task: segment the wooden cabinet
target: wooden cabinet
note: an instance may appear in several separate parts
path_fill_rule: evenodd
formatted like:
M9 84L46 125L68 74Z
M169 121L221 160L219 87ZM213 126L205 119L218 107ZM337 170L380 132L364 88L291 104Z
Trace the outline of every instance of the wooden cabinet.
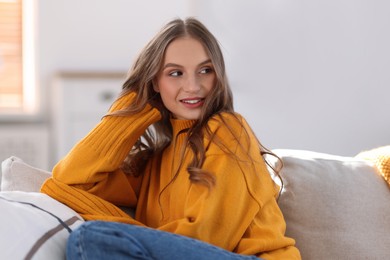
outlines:
M53 165L70 151L71 148L81 139L98 123L108 110L113 101L116 99L121 90L125 79L126 73L102 73L61 73L56 76L53 83L51 104L52 146L53 153L51 161Z

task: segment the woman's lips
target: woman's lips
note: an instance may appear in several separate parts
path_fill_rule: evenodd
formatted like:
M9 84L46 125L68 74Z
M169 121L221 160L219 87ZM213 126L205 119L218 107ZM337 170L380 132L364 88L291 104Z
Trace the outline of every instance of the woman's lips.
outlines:
M184 104L187 107L192 108L196 108L202 105L203 105L204 101L204 98L187 98L185 99L181 99L180 102Z

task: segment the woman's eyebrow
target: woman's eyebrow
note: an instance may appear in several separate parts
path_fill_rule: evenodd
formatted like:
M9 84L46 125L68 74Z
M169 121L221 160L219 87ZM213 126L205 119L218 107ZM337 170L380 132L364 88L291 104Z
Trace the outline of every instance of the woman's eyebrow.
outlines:
M204 61L199 64L198 66L201 66L206 64L211 63L211 59L208 59Z
M182 67L184 66L174 63L168 63L164 65L163 68L164 69L170 67Z
M168 63L164 65L163 68L164 69L168 68L169 67L178 67L180 68L185 67L179 64L173 63ZM198 66L201 66L206 64L211 63L211 59L208 59L198 64Z

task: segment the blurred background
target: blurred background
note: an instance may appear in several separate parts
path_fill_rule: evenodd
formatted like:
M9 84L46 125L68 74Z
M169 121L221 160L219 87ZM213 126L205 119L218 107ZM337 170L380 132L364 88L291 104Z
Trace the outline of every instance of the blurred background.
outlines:
M235 99L235 109L244 115L263 144L270 149L281 148L309 150L346 156L353 156L362 151L390 143L390 14L390 1L382 0L203 0L142 0L25 0L19 3L24 6L19 12L22 19L19 27L0 25L0 63L0 161L14 154L36 167L48 170L83 136L97 123L119 91L126 73L140 50L162 26L172 18L194 16L200 19L214 34L219 40L223 50L229 77ZM5 27L9 32L20 31L21 46L18 53L22 56L22 79L13 93L8 82L11 69L7 67ZM18 1L0 0L1 10L0 22L7 24L9 5Z

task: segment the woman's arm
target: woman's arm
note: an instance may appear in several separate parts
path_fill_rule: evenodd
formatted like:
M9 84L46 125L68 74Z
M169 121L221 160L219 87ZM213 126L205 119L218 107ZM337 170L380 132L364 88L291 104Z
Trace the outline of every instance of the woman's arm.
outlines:
M125 158L135 143L138 139L150 125L159 120L161 116L158 110L148 105L139 113L127 116L121 116L109 115L103 118L99 124L69 152L70 153L56 165L53 170L53 177L46 182L41 191L65 203L67 200L71 207L84 214L92 216L99 213L93 211L93 203L97 203L96 201L102 200L122 206L134 206L137 201L136 191L139 184L138 180L124 174L119 168ZM134 100L136 94L130 93L116 101L110 110L110 113L123 109ZM105 210L108 204L102 202L101 211L108 215L113 214L109 209ZM80 205L84 204L87 200L91 200L91 210L87 210Z

